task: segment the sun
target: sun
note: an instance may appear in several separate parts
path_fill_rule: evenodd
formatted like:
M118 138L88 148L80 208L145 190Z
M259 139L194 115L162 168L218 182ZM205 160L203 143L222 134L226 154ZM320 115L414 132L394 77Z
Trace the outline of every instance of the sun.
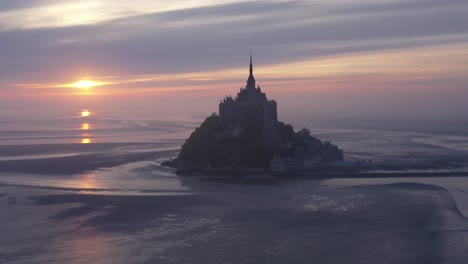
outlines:
M81 114L81 117L87 117L91 115L91 112L89 110L85 109L83 109L80 114Z
M96 81L88 80L83 80L70 84L70 87L77 88L87 89L90 88L102 85L102 83Z

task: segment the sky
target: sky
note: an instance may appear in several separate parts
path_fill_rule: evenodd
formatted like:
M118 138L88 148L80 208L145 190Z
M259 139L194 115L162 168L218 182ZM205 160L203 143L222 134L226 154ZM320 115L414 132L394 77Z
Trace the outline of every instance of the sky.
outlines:
M235 95L248 77L249 52L253 53L255 78L269 98L278 101L279 116L286 121L300 118L313 120L324 119L342 120L375 119L383 120L402 119L422 119L427 120L466 119L468 110L468 1L464 0L320 0L298 1L160 0L156 1L134 0L88 0L76 1L54 0L0 0L0 110L4 114L19 113L30 114L35 108L55 112L86 108L96 111L140 113L168 118L177 115L203 116L216 111L219 101L227 94ZM92 81L94 86L85 88L75 84L81 81Z

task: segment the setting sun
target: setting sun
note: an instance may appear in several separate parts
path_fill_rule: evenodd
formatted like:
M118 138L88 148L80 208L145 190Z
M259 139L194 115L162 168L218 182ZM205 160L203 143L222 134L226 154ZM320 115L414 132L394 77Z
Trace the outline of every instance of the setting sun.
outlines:
M88 110L85 109L81 111L81 117L87 117L91 115L91 112Z
M87 144L91 143L91 140L88 138L83 138L81 141L82 144Z
M85 89L94 87L102 85L102 83L96 81L86 80L82 80L71 84L70 86L76 88L83 88Z

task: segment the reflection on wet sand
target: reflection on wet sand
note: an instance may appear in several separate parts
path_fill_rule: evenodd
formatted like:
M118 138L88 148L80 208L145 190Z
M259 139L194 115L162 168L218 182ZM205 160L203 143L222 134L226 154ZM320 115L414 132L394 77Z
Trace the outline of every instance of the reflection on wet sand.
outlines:
M391 263L445 263L466 263L466 251L464 247L466 225L458 215L446 192L438 187L419 184L412 185L368 186L357 188L318 187L316 182L301 181L285 185L216 185L217 193L199 190L204 195L174 196L118 195L106 196L89 194L85 195L52 191L32 198L36 206L25 205L30 211L39 208L44 212L60 205L61 210L48 218L47 225L35 225L35 229L45 233L46 228L51 227L49 233L39 239L17 240L8 245L9 252L5 255L17 263L24 263L31 259L40 259L42 263L59 259L62 263L184 263L188 260L193 263L257 263L267 259L271 263L378 263L383 259ZM24 243L29 249L42 244L46 245L39 251L26 255L17 248ZM20 226L14 226L17 232L23 232ZM445 232L456 227L459 232ZM200 182L200 187L207 186L207 182ZM450 250L446 251L446 245L450 245ZM62 230L74 230L69 233Z
M98 187L96 179L96 174L94 173L90 173L85 175L84 176L81 180L79 186L79 188L86 189L97 189Z
M87 259L94 260L101 259L105 256L109 254L108 241L106 241L106 236L92 229L87 229L86 231L81 233L77 236L70 239L61 245L54 244L57 249L67 252L69 254L64 254L60 257L67 260L67 262L74 263L79 263L83 259Z

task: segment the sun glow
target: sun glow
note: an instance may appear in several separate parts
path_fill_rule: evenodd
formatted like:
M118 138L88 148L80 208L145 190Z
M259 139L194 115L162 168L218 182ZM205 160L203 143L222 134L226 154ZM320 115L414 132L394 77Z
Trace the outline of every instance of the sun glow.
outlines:
M91 112L89 110L83 109L81 112L81 117L87 117L91 115Z
M87 138L83 138L81 141L82 144L87 144L91 143L91 139Z
M102 85L102 83L96 81L86 80L82 80L71 84L70 86L75 88L79 88L86 89Z

